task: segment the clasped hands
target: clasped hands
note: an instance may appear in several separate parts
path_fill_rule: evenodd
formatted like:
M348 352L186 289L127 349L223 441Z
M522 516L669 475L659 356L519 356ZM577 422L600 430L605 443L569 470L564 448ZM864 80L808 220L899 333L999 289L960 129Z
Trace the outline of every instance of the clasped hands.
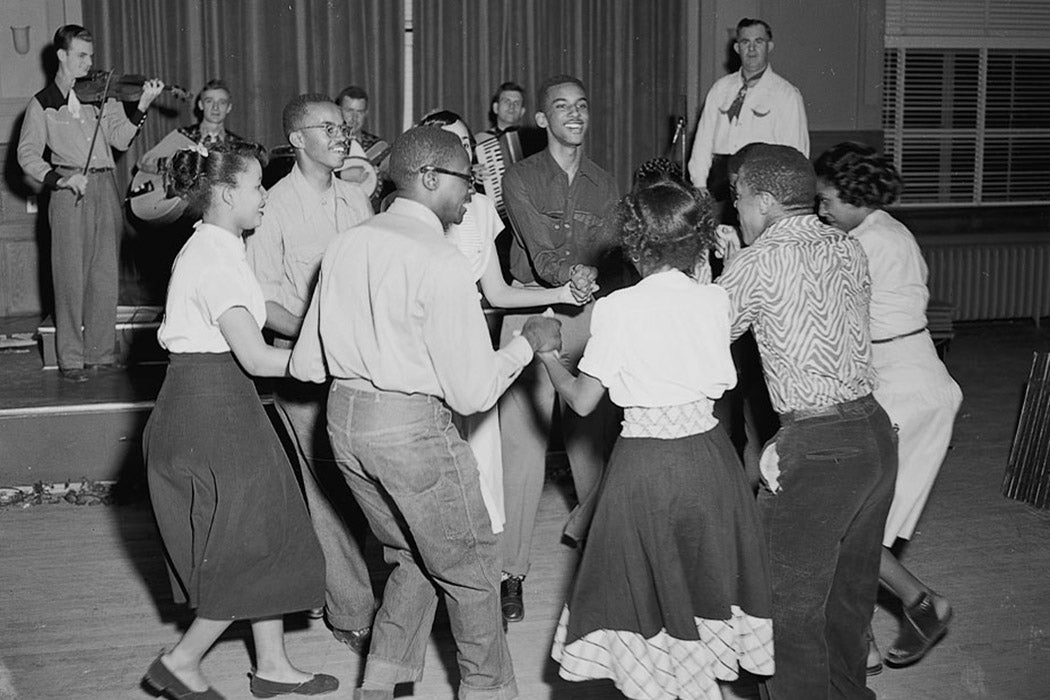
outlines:
M592 300L594 295L600 288L596 281L598 274L597 268L587 265L577 264L570 267L570 281L565 285L572 297L572 303L579 305L585 304Z
M561 329L561 322L557 319L550 316L531 316L525 322L521 334L529 343L535 353L559 352L562 346Z

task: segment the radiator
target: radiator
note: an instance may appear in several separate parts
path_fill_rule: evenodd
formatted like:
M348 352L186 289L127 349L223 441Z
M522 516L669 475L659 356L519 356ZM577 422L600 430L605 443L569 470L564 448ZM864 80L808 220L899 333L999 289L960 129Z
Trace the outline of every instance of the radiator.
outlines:
M931 298L951 303L956 308L952 319L958 321L1023 318L1033 318L1038 325L1039 318L1050 315L1050 241L1043 243L1008 243L924 244L922 248L929 268L929 288Z

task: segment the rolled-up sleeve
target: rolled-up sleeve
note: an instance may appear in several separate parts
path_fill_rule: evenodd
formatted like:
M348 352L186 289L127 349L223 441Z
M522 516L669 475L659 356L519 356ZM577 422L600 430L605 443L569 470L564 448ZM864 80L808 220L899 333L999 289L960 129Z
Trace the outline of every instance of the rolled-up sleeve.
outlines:
M321 286L319 280L316 291L313 295L305 316L289 362L289 373L295 378L305 382L323 383L328 375L324 359L323 348L320 333L320 305L321 295L319 291Z
M452 409L464 416L489 409L534 356L531 346L523 337L516 338L498 351L492 349L489 333L478 300L476 287L471 281L470 265L463 256L451 261L448 265L432 265L426 285L425 319L423 329L424 341L445 400Z

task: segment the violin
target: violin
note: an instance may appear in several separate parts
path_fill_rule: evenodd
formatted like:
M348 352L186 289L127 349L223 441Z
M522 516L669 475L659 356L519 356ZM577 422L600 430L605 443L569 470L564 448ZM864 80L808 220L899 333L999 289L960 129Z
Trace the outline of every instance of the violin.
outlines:
M86 76L77 79L74 85L74 90L79 100L83 103L97 103L101 101L104 95L120 101L135 101L141 97L144 83L151 78L138 74L118 74L113 71L97 70L91 70ZM181 100L187 100L193 97L191 93L177 85L171 84L165 84L164 91L170 92L173 96ZM107 77L109 82L107 91Z

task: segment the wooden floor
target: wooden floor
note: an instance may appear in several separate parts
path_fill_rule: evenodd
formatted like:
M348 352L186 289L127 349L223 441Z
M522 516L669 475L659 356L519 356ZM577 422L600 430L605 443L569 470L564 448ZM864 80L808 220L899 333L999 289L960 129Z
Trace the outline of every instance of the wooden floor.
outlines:
M1050 334L1025 323L962 327L948 352L948 364L966 394L957 423L954 443L917 534L904 559L916 573L953 602L957 616L948 636L923 662L909 669L887 670L870 681L878 696L887 700L960 699L1046 700L1050 695L1050 515L998 495L1032 350L1050 348ZM171 601L148 505L141 502L118 506L79 507L67 504L0 508L0 700L148 698L138 680L160 649L175 642L186 617ZM553 629L575 561L575 552L558 543L558 531L567 511L566 498L557 484L548 484L542 501L539 527L533 546L534 565L526 584L527 620L511 626L508 634L521 698L620 698L609 682L574 684L559 680L548 655ZM349 698L362 665L317 622L290 619L287 639L290 655L304 668L339 676L344 687L331 698ZM204 667L218 690L229 698L248 698L246 629L236 627L208 656ZM447 622L439 620L429 649L423 681L405 689L405 697L451 699L457 674ZM875 617L875 633L883 649L893 643L897 619L881 608ZM745 698L755 690L743 683L732 692Z

